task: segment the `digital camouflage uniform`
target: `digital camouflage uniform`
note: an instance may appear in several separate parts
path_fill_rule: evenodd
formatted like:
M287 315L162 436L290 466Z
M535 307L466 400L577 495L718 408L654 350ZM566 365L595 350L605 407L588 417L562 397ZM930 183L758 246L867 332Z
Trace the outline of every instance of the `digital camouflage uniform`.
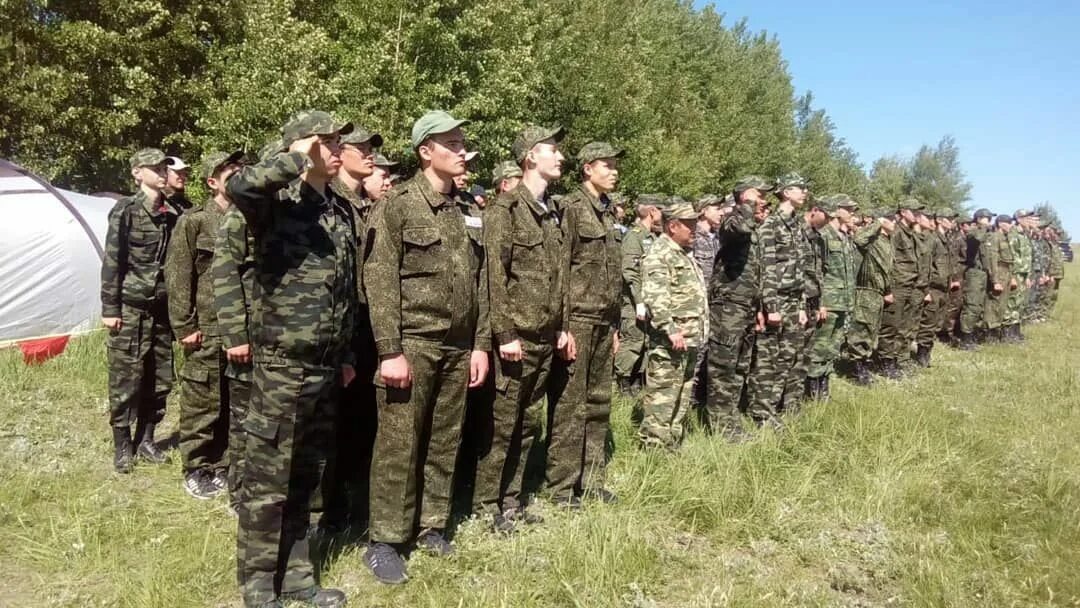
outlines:
M759 286L761 271L761 254L753 204L740 203L724 218L719 231L719 247L708 286L709 324L710 329L708 354L709 386L706 407L709 427L714 432L734 430L739 423L740 414L745 414L760 422L773 416L775 412L769 407L762 410L752 406L748 398L748 380L754 348L756 314L759 308Z
M621 321L619 330L620 346L614 358L615 375L621 380L631 381L637 379L642 372L645 348L645 322L636 319L636 306L643 301L641 295L641 261L655 240L653 233L638 220L624 236L622 242L622 276L623 282L622 295Z
M1047 242L1037 230L1032 238L1032 267L1030 276L1033 282L1032 286L1028 293L1028 298L1023 312L1022 321L1028 323L1038 320L1039 316L1039 305L1047 286L1039 284L1039 279L1047 276L1049 260L1049 250L1047 246Z
M202 344L197 348L186 351L180 372L181 384L179 427L179 447L185 474L200 470L224 469L226 465L224 458L228 442L228 392L225 382L226 361L216 317L213 280L211 270L216 238L225 212L212 198L201 207L188 211L179 219L169 244L164 273L169 299L169 317L177 341L197 332L202 332Z
M684 422L690 403L697 350L708 335L707 303L702 275L690 252L678 245L666 233L657 239L642 262L642 297L650 312L646 380L642 402L643 418L639 427L639 437L644 445L675 449L681 444L684 432ZM682 331L687 349L679 351L672 348L670 336ZM691 216L695 213L689 204L671 206L670 210L677 219L681 207Z
M538 201L524 184L520 183L514 190L500 195L484 214L484 249L490 256L487 268L491 331L495 353L495 382L496 394L477 466L474 501L478 507L491 514L525 506L521 491L528 455L542 427L544 401L558 332L563 329L563 236L557 216L549 201ZM520 340L522 355L521 361L509 361L500 357L497 348Z
M954 255L950 249L949 236L938 229L922 234L927 252L928 268L928 287L931 301L923 304L916 339L920 360L920 364L928 364L928 361L920 358L927 357L932 349L938 333L945 322L945 318L948 313L948 301L949 289L953 274Z
M255 245L253 236L247 228L247 223L242 213L232 205L225 213L216 236L211 271L218 330L224 350L251 344L250 325L253 312L255 261L254 255ZM229 425L228 447L229 485L230 502L235 506L239 503L244 467L244 452L246 445L245 420L251 396L252 363L227 362L225 373L228 389Z
M335 397L342 365L354 362L349 348L356 315L355 236L347 204L327 188L321 194L299 178L310 160L300 152L280 154L232 174L227 183L228 195L247 221L255 241L253 311L250 326L254 364L252 395L244 423L246 435L242 497L239 511L238 564L245 605L258 606L282 594L310 590L316 583L308 546L309 506L323 475L326 459L333 443L336 408ZM302 113L287 129L311 128L326 134L343 129L322 113Z
M969 230L966 241L967 247L963 290L964 294L963 307L960 318L960 330L970 348L971 338L977 330L985 329L983 318L988 294L992 285L990 269L996 267L996 248L992 247L989 230L982 226L975 226Z
M811 350L811 363L807 374L809 378L823 378L832 373L835 361L839 356L849 322L849 316L854 305L855 289L854 247L850 237L829 223L820 230L825 252L822 277L821 304L828 312L828 316L817 327Z
M702 219L695 228L695 236L693 248L693 255L702 273L707 294L716 256L719 249L719 240L718 233ZM707 357L708 353L708 340L706 340L698 351L698 358L695 364L695 378L693 392L693 402L695 406L703 407L707 401L708 371ZM722 200L712 196L701 199L695 203L695 210L700 214L704 212L706 206L719 204Z
M923 264L926 258L913 227L908 226L898 216L895 231L891 237L893 248L893 267L890 283L894 300L891 304L884 304L879 332L878 353L888 374L889 366L906 359L920 319L920 313L926 288L920 289L920 285L929 274Z
M422 529L444 529L448 523L456 459L460 443L472 351L491 351L491 340L487 312L487 285L481 216L456 189L448 194L437 193L422 172L392 190L374 207L369 234L372 240L363 273L378 356L405 355L412 372L410 388L387 387L377 374L375 382L378 408L378 427L371 466L370 539L377 543L402 544L414 539L417 520Z
M1017 286L1011 292L1007 304L1006 314L1004 320L1004 326L1017 326L1021 323L1024 306L1028 299L1028 290L1027 281L1032 277L1033 255L1032 242L1017 223L1009 233L1007 237L1013 256L1012 274L1016 278Z
M784 393L793 397L784 401L779 411L794 411L800 403L800 397L811 397L813 389L808 377L812 356L812 348L818 327L822 323L818 318L818 313L821 306L823 266L826 253L824 249L825 245L820 232L810 225L805 214L800 216L801 227L806 239L802 243L804 250L801 258L807 262L803 264L805 304L808 319L802 330L802 342L795 364L787 378L788 385L785 389Z
M763 314L777 313L781 315L780 325L766 325L765 330L756 336L754 362L749 381L754 417L771 418L786 404L793 409L801 398L806 369L801 360L804 355L806 328L799 323L799 311L807 313L805 296L807 284L806 269L816 263L809 250L809 243L803 230L804 220L795 213L785 213L777 209L765 219L757 231L761 252L761 306Z
M989 243L994 252L995 264L989 270L991 286L996 283L1002 287L1001 291L996 293L991 289L988 293L983 317L987 330L996 334L1004 325L1007 310L1007 306L1012 290L1009 283L1012 278L1013 254L1007 235L999 230L992 230L989 234Z
M167 397L174 383L172 332L169 324L166 291L163 270L169 239L179 216L177 210L161 200L153 201L141 189L133 195L118 200L109 213L101 280L102 316L121 318L121 329L110 331L107 340L109 383L110 425L118 429L126 429L137 422L135 441L139 442L163 418ZM153 165L156 157L143 164ZM163 163L164 155L157 151Z
M856 245L861 253L861 262L855 276L855 286L852 316L847 338L848 349L853 360L866 366L877 348L878 338L885 295L892 294L891 285L893 258L893 250L890 238L882 231L881 222L878 218L860 230L859 234L866 237L865 242L860 238Z
M562 228L565 236L567 272L565 278L564 324L575 338L578 356L571 362L556 361L551 383L559 388L549 398L549 433L546 478L548 489L557 501L572 495L603 488L611 403L613 356L613 332L617 330L620 317L620 296L622 288L622 252L612 203L606 194L596 198L583 185L563 199Z

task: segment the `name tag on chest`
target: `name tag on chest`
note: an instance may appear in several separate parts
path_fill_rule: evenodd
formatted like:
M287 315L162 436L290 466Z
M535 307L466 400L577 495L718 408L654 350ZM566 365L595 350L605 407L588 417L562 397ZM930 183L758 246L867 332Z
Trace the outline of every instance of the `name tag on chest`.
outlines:
M468 216L464 216L465 225L470 228L482 228L483 224L482 222L482 218L478 217Z

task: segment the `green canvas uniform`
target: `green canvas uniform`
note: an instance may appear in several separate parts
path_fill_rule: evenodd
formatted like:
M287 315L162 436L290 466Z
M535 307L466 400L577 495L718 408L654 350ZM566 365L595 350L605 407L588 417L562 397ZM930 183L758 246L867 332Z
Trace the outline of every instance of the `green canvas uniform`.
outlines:
M690 405L697 350L708 334L707 303L702 275L690 252L679 246L666 233L657 239L642 262L642 297L650 312L648 357L645 389L642 402L643 418L639 428L639 437L644 445L676 449L682 441L684 430L683 423ZM686 349L679 351L672 349L670 335L681 331L686 342Z
M634 224L624 236L622 242L622 277L623 281L622 296L621 322L619 331L620 347L614 358L615 375L620 379L633 380L641 374L645 347L644 321L636 320L636 305L642 302L641 291L641 261L653 243L654 237L651 230L638 222Z
M896 229L891 238L893 246L893 268L890 283L894 299L893 303L884 305L881 320L881 327L879 333L878 354L884 360L898 362L906 358L919 320L925 289L920 290L919 285L928 274L920 263L925 257L918 242L915 229L906 225L898 218Z
M137 422L135 442L141 441L140 430L160 422L164 414L166 400L174 381L172 339L163 269L169 239L179 216L178 211L162 200L153 201L141 189L136 194L120 199L110 211L101 276L102 316L121 318L121 329L110 331L107 341L110 417L111 427L126 428Z
M437 193L422 172L389 192L376 206L371 219L371 247L363 271L378 356L405 355L413 375L410 388L388 388L377 374L375 382L378 408L378 425L371 467L370 537L373 542L397 544L414 539L417 520L422 529L444 529L448 521L457 454L459 449L472 351L491 351L485 260L480 215L456 189L448 194Z
M1012 278L1013 252L1008 240L1008 235L996 230L989 233L989 243L995 254L994 258L996 262L993 267L988 269L990 276L989 281L991 286L996 283L1001 285L1002 291L996 294L992 289L988 292L984 316L985 327L991 331L999 330L1004 324L1009 298L1012 291L1009 283Z
M315 586L314 569L308 550L309 506L320 482L333 439L336 410L335 398L342 365L354 360L349 348L356 315L355 236L347 205L328 188L321 194L299 179L309 160L302 152L282 153L232 174L227 183L228 196L244 216L255 239L253 313L250 325L254 363L252 396L244 423L246 438L242 499L239 511L238 562L245 605L258 606L282 594L302 591Z
M546 475L547 487L556 500L603 487L612 393L613 332L617 331L620 318L620 297L622 286L622 252L614 205L606 194L596 198L582 185L563 199L562 229L566 239L566 299L563 305L564 323L576 340L577 356L573 362L555 361L551 380L555 390L549 392L549 424Z
M950 249L949 236L936 230L932 232L923 234L928 255L928 285L931 301L923 304L916 339L919 349L932 349L938 333L945 324L945 319L948 313L948 298L950 282L952 278L954 257Z
M861 253L861 262L855 277L855 287L852 317L847 339L848 347L854 361L868 362L877 348L878 336L885 296L891 293L891 283L893 259L892 241L882 232L880 220L875 220L859 231L860 238L854 243Z
M185 474L198 470L225 469L227 464L224 458L228 442L228 392L225 382L226 361L216 317L213 280L211 269L216 239L224 212L213 199L201 207L187 212L179 220L169 244L164 273L167 288L170 320L177 342L198 331L203 335L201 346L187 352L180 372L182 392L180 397L179 444Z
M996 249L992 245L989 232L985 227L980 226L971 228L967 236L967 250L964 280L964 300L960 320L961 333L968 335L985 328L983 320L987 297L992 285L990 269L996 267Z
M811 364L807 375L811 378L819 378L832 374L835 361L839 356L849 321L849 316L854 306L855 290L854 246L851 238L844 234L831 224L828 224L820 231L825 253L823 268L821 304L829 313L826 319L820 323L816 331L811 352Z
M962 287L966 265L966 257L967 249L966 238L960 229L954 229L948 233L947 238L949 254L951 258L950 265L950 284L955 283L961 285L961 288L951 289L947 297L947 309L945 313L941 330L944 336L952 338L959 332L959 319L963 305L963 291Z

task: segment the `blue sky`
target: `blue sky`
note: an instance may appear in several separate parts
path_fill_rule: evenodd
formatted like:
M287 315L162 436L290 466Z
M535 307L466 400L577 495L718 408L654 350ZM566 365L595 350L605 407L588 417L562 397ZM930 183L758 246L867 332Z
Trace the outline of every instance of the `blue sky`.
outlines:
M962 166L975 188L969 205L1004 212L1050 200L1073 238L1080 238L1080 201L1066 199L1080 170L1080 49L1074 39L1080 29L1080 1L1031 0L1022 2L960 0L946 3L923 0L892 2L841 0L812 2L735 0L714 3L729 25L745 17L750 28L777 34L798 92L813 91L816 105L827 110L843 136L867 166L884 154L912 155L922 144L936 144L944 134L954 135L960 148Z

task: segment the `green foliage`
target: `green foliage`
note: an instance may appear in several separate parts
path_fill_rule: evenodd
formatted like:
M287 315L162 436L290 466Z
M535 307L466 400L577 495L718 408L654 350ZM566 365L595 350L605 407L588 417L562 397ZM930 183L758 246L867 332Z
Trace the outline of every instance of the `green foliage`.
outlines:
M923 145L913 158L905 159L898 156L888 156L878 159L872 167L868 187L870 199L873 204L884 207L894 207L904 196L915 196L925 203L929 211L948 210L965 211L965 204L970 198L972 186L966 179L959 162L959 149L953 136L944 136L935 147Z
M1065 231L1064 226L1056 209L1050 202L1044 201L1034 207L1033 211L1043 220L1047 221L1053 224L1060 234L1060 242L1071 242L1071 236Z

